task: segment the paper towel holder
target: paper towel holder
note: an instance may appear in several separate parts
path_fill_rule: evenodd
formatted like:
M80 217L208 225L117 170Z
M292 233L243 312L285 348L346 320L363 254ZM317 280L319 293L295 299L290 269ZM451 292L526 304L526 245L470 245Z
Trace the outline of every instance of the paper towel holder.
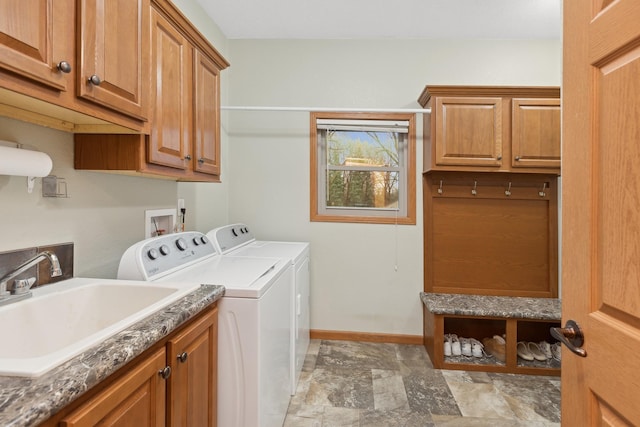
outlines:
M51 159L46 153L24 149L22 144L10 141L0 140L0 150L3 154L0 157L0 174L4 175L23 176L27 176L27 189L28 193L32 193L36 177L45 177L52 171L52 163Z

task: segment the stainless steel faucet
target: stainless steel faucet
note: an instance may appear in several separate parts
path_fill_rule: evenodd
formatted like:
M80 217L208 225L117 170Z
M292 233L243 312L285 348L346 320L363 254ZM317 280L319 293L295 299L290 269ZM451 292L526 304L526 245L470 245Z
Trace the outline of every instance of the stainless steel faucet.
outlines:
M57 277L62 275L62 270L58 258L54 253L47 251L43 251L23 263L0 278L0 303L4 300L10 299L14 300L15 296L20 296L19 300L30 296L29 289L35 281L34 278L22 280L14 280L12 292L15 295L10 295L7 288L8 282L17 276L45 259L48 259L51 265L50 272L50 277Z

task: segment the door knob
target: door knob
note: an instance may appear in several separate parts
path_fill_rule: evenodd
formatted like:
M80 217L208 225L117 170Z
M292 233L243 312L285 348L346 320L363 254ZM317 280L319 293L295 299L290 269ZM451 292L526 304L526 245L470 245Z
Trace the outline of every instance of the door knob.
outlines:
M586 350L582 348L584 341L584 336L582 330L576 322L572 320L568 320L566 323L564 328L556 327L549 328L552 336L566 346L571 351L579 356L584 357L588 356Z

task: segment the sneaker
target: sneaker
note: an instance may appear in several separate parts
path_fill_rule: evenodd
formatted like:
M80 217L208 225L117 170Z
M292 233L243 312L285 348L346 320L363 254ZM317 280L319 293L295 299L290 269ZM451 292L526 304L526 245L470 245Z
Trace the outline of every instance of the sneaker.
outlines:
M542 361L546 361L547 359L546 355L541 351L538 345L534 342L528 342L527 344L527 348L535 360Z
M444 356L451 356L452 354L452 350L451 346L452 342L452 338L450 334L445 334L444 337Z
M551 347L552 357L557 361L561 361L561 344L559 343L555 343L551 345Z
M458 335L452 334L450 334L451 340L451 347L452 355L455 356L459 356L462 354L460 341L457 336Z
M551 349L551 344L545 341L541 341L538 345L540 350L545 356L547 359L551 359L553 357Z
M472 357L472 347L471 342L469 338L459 338L461 348L461 352L463 356Z
M522 341L521 341L517 343L517 356L524 360L531 361L535 359L529 350L526 342Z
M481 344L478 340L471 338L469 339L471 346L471 352L473 357L479 358L484 356L485 355L484 351L484 347L482 343Z

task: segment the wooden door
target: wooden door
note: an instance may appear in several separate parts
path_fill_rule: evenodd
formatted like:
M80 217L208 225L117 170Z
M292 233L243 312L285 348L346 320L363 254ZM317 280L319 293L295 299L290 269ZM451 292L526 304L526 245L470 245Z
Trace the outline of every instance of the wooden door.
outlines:
M640 372L638 365L640 350L640 26L640 3L636 0L564 0L563 154L563 252L562 285L563 322L574 319L584 332L586 357L582 358L562 347L562 420L566 426L640 426L639 386Z
M513 98L512 103L512 146L511 165L515 168L525 167L560 168L561 149L560 138L561 134L560 113L560 99L531 99Z
M499 167L502 163L502 142L503 138L502 109L502 98L494 98L440 97L436 99L434 120L435 146L435 161L438 166L450 165L465 166L490 166Z
M71 70L75 65L73 43L74 17L73 0L55 0L55 9L53 0L3 0L0 16L0 68L10 71L34 82L59 91L68 91L72 84Z
M195 76L194 89L195 109L194 114L195 148L195 171L220 176L220 156L219 95L219 68L209 59L196 49L195 54Z
M169 409L169 427L187 427L191 426L212 427L216 425L217 419L217 308L196 322L173 339L168 342L168 351L173 373L168 390L168 401L171 402Z
M148 119L149 95L149 40L150 36L149 21L149 0L79 0L79 25L78 40L81 70L78 74L78 96L142 120Z
M152 9L152 68L153 72L151 76L154 98L152 103L153 111L153 117L147 153L147 162L182 169L190 169L192 162L191 142L192 128L192 50L186 38L159 13Z
M117 427L121 426L152 427L165 427L166 381L158 374L166 365L166 351L163 347L148 358L131 369L130 372L60 421L60 427L77 427L108 426Z

